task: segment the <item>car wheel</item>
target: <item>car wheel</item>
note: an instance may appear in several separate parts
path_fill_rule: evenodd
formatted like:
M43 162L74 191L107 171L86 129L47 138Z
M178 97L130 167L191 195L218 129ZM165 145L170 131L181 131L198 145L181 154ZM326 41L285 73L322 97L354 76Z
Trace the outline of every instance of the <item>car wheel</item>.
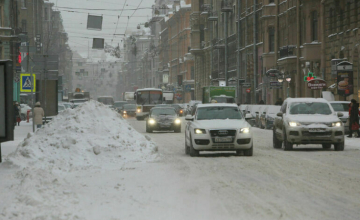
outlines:
M335 144L334 145L335 151L344 151L344 145L345 147L344 142L341 143Z
M253 156L253 146L250 147L252 148L245 150L243 150L244 156Z
M279 149L282 148L282 141L278 140L278 138L276 136L275 129L273 129L273 146L275 149Z
M293 144L291 143L287 140L286 131L284 131L284 142L283 140L284 145L284 149L285 151L289 151L293 150Z
M176 127L174 131L176 133L181 133L181 126L177 127Z
M323 149L330 149L331 148L331 144L322 144Z
M199 151L194 149L193 146L191 136L190 137L190 148L189 146L190 150L189 148L189 153L191 157L198 157L199 155Z

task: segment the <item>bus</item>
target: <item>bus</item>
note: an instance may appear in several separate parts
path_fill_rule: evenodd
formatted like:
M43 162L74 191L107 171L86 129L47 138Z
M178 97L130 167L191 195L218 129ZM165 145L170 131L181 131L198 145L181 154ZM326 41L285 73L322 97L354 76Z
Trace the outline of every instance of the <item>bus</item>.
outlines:
M147 89L140 89L136 90L134 97L136 101L136 119L139 120L144 120L148 115L150 111L150 109L154 107L159 104L162 104L163 100L163 93L161 89L149 88Z

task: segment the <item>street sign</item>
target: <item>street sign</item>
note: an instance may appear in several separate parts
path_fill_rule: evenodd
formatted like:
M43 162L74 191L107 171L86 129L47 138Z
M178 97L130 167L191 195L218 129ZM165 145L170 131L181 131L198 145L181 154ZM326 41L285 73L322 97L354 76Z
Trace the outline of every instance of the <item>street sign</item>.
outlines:
M250 83L242 83L242 86L246 88L247 88L251 87Z
M325 83L327 82L321 79L312 79L314 80L310 80L307 85L309 89L316 90L322 90L320 89L326 88L327 84Z
M247 94L248 93L251 93L251 89L246 89Z
M32 92L31 90L32 84L32 74L24 73L25 74L20 74L20 92L28 93ZM34 80L33 86L33 92L37 92L36 91L36 76L37 75L33 74L33 82Z
M272 81L268 84L270 84L270 89L282 89L282 83L281 83L277 81Z

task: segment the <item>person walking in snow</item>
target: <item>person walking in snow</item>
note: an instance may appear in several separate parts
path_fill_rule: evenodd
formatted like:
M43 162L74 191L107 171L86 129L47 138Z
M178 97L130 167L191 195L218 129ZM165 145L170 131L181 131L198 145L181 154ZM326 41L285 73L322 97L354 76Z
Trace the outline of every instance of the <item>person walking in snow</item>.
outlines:
M352 99L350 105L349 113L350 125L349 123L350 129L350 135L347 137L352 137L353 132L357 132L358 136L358 138L360 138L359 123L359 103L354 99ZM357 129L355 130L352 128L357 127Z
M34 111L34 115L33 119L35 124L37 127L37 128L41 128L42 126L42 119L44 116L44 111L42 107L41 106L40 102L37 102L35 105Z
M14 128L18 122L18 126L20 124L18 120L20 117L20 110L17 102L14 102L13 107L14 105Z

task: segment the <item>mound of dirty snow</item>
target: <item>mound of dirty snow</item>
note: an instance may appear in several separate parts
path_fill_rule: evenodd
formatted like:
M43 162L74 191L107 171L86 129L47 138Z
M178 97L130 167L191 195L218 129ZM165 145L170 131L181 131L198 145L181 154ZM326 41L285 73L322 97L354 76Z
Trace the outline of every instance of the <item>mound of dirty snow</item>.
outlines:
M57 116L48 124L33 134L28 134L28 136L18 147L14 154L10 155L9 160L17 165L26 166L29 164L38 168L44 168L49 166L64 171L69 171L75 169L86 169L86 167L99 167L112 166L115 164L120 165L128 162L147 161L154 159L157 153L157 146L145 137L133 129L119 114L100 103L95 101L91 101L82 105L75 109L68 109Z

